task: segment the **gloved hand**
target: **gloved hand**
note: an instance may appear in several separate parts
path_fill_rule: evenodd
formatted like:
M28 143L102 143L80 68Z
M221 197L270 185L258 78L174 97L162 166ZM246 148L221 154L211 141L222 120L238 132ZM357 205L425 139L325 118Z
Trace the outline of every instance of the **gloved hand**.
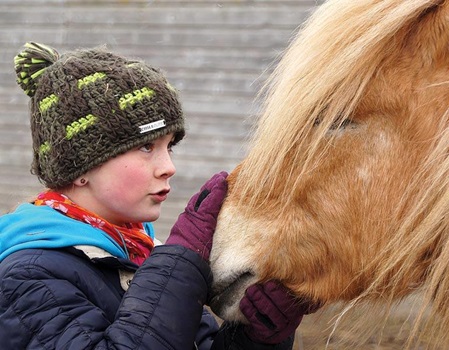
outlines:
M245 332L251 340L258 343L277 344L282 342L292 335L301 322L303 315L318 311L319 305L303 301L297 298L286 288L280 282L274 281L269 281L263 284L255 284L251 286L246 290L245 295L240 302L240 309L250 324L245 327Z
M215 175L201 187L200 191L193 196L189 201L183 213L181 213L171 230L171 232L166 242L167 245L171 244L175 244L183 246L196 252L201 255L204 260L208 261L212 244L213 235L216 227L217 219L222 204L227 193L227 183L226 179L228 174L224 171Z

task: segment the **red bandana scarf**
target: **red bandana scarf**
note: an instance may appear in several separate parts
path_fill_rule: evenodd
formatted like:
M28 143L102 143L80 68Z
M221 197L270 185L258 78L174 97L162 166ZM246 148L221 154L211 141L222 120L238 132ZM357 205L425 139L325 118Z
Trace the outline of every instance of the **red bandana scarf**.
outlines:
M127 227L119 226L110 223L93 213L77 205L64 195L53 191L47 191L39 194L33 203L38 206L48 206L58 211L71 218L88 224L105 232L112 238L128 253L129 259L140 266L143 262L150 254L154 246L154 243L150 236L147 235L142 224L143 223L133 223L127 224Z

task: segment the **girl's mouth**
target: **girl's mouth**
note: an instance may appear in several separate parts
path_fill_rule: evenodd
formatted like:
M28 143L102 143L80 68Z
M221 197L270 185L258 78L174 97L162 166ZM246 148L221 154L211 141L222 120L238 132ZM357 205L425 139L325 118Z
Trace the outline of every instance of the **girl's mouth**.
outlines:
M157 202L162 202L166 200L170 191L169 189L165 189L167 190L162 190L156 193L149 195Z

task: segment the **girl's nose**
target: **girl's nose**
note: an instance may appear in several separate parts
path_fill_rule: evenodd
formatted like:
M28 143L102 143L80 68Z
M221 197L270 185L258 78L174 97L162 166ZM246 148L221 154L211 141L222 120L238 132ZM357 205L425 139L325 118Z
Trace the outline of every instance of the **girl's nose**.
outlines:
M170 154L169 152L164 152L160 157L158 160L158 164L156 167L156 177L160 177L169 178L173 176L175 174L176 170Z

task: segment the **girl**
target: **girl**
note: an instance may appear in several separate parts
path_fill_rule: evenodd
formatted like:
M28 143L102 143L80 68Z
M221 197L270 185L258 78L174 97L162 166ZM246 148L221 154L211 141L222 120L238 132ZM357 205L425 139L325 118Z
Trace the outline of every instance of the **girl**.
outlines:
M33 153L32 171L48 189L31 202L20 205L15 211L0 217L0 337L3 349L15 349L291 349L294 332L304 312L284 287L274 281L250 287L241 305L242 311L251 323L244 325L223 323L220 330L213 316L204 309L212 277L208 262L216 219L227 190L226 173L216 174L192 198L174 226L165 245L154 247L154 233L150 223L159 217L161 205L170 191L169 179L176 173L170 154L173 146L185 136L184 120L177 94L160 71L136 60L131 60L100 49L79 50L60 56L54 48L29 42L15 60L18 83L30 98L31 126Z

